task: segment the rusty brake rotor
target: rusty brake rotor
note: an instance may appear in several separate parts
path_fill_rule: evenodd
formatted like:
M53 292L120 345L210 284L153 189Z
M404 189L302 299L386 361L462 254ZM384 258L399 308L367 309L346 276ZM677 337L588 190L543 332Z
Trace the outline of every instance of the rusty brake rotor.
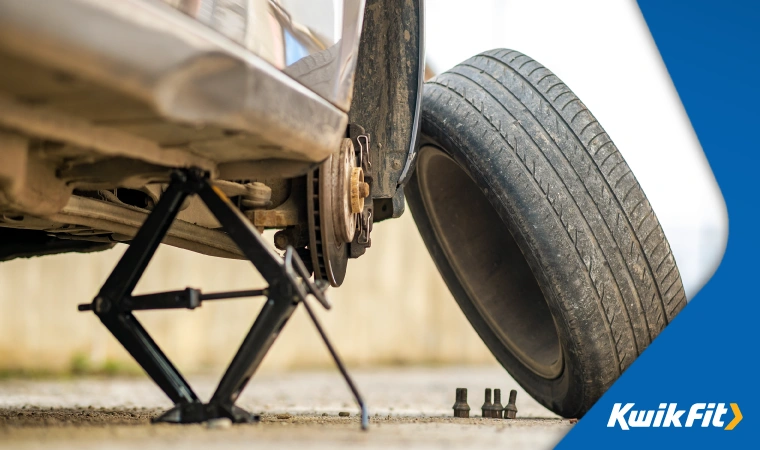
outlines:
M352 140L347 138L342 140L339 152L332 155L307 177L308 218L309 222L309 245L315 278L329 281L332 286L340 286L344 280L349 256L349 244L353 240L357 227L355 207L357 192L365 190L361 169L356 167L356 157ZM352 186L359 181L363 182L361 186Z

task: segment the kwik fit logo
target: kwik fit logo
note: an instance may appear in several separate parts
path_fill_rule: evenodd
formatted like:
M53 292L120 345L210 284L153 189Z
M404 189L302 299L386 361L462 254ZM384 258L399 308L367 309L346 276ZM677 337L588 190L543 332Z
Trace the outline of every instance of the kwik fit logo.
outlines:
M670 427L681 428L700 427L704 428L711 427L722 428L726 430L733 430L743 417L737 403L730 403L730 410L733 414L733 418L729 421L730 415L725 403L696 403L685 409L679 409L677 403L661 403L657 410L634 410L635 403L614 403L607 426L611 428L618 426L623 430L628 430L632 428L648 428L659 427L666 428Z

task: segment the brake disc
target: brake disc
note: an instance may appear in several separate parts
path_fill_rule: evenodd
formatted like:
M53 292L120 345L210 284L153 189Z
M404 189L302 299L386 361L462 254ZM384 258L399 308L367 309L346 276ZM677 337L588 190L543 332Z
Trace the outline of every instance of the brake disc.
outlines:
M307 200L309 235L309 246L315 278L328 281L332 286L340 286L344 280L349 256L349 244L353 240L356 229L356 214L352 212L350 184L356 163L354 147L350 139L343 139L339 152L331 156L307 176Z

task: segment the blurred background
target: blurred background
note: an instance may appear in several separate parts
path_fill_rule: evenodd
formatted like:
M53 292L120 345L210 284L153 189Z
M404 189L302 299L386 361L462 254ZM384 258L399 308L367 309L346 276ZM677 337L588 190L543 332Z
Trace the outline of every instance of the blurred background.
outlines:
M427 58L430 69L437 74L481 51L499 47L516 48L543 63L567 83L596 116L623 153L651 201L673 249L690 300L715 271L724 252L728 230L726 207L700 146L635 1L489 0L428 0L427 5ZM346 284L329 292L335 308L320 315L331 338L350 367L417 365L493 365L497 363L468 324L440 278L407 211L402 218L378 224L373 233L373 246L364 257L350 262ZM140 373L132 360L91 313L77 313L76 304L90 302L126 247L122 245L104 253L61 255L0 263L0 374L67 373ZM257 314L262 300L248 299L209 303L194 311L150 311L139 314L139 318L182 371L217 371L227 364ZM162 245L137 288L137 294L195 286L207 292L261 287L262 281L249 263L219 259ZM303 311L299 308L264 361L262 371L331 367L330 358Z

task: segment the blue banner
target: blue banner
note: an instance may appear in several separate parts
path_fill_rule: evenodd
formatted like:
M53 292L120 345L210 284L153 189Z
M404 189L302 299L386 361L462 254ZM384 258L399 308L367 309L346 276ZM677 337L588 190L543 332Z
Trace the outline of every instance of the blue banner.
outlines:
M723 261L713 278L561 442L558 448L646 448L663 446L724 448L743 447L760 448L755 433L760 423L758 401L758 331L760 327L760 301L757 290L760 231L758 224L760 165L758 146L760 122L760 3L747 1L682 1L640 0L639 5L709 161L727 204L729 220L728 246Z

